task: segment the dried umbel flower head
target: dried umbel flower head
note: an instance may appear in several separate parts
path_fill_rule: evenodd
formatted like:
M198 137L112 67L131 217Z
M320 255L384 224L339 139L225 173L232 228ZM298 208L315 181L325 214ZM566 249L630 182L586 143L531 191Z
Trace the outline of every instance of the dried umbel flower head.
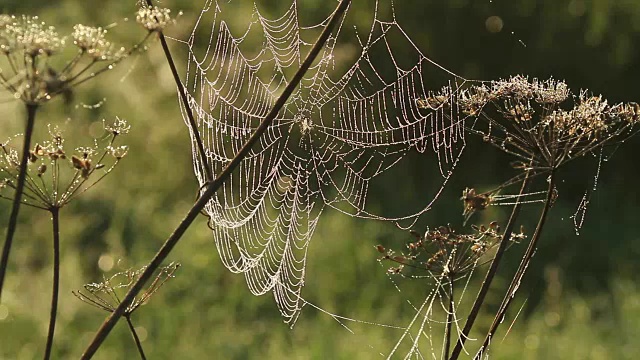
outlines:
M464 206L463 215L466 222L475 212L479 211L484 210L493 202L493 198L489 193L485 193L478 194L474 188L466 188L463 192L461 199L463 202L463 208Z
M107 124L105 119L103 121L104 129L115 136L123 134L127 134L130 130L131 127L126 120L120 118L116 116L115 120L111 123Z
M487 226L471 226L474 232L470 234L459 234L450 226L441 226L433 230L427 230L423 235L413 231L409 232L414 236L415 241L407 243L407 252L397 253L380 245L376 247L378 252L384 254L380 260L396 263L387 271L392 274L401 274L408 269L427 270L433 277L438 278L444 277L453 278L466 274L476 267L481 257L498 244L503 235L497 222L492 222ZM512 234L511 239L515 241L521 239L526 236L522 232L519 234Z
M140 49L140 44L148 39L148 33L140 43L128 49L117 47L106 39L107 30L99 27L92 27L79 24L75 26L68 42L68 37L60 36L54 27L47 25L37 17L26 16L0 15L0 56L5 56L7 61L0 63L0 85L8 91L12 98L19 99L28 104L38 105L62 93L68 100L71 88L113 68L120 61L137 49ZM70 42L79 50L75 56L65 59L66 54L63 50ZM49 58L56 56L55 61ZM53 64L60 64L59 68Z
M1 35L4 39L3 43L9 45L2 50L7 52L22 51L32 58L41 55L45 55L49 56L61 49L65 42L64 38L60 37L53 26L48 26L36 16L34 17L24 15L19 17L5 15L1 23L4 23L3 29Z
M429 96L423 99L416 99L416 103L419 108L431 109L432 110L437 110L443 107L450 105L450 101L452 94L451 87L444 87L441 91L436 93L432 92L429 93Z
M113 132L113 126L119 126L128 131L129 127L123 119L117 119L114 125L105 125L106 137L93 141L93 146L79 147L72 151L67 151L64 146L65 139L62 131L56 127L49 127L49 139L36 144L27 155L29 159L26 172L27 179L24 189L25 204L34 207L44 209L61 208L74 198L96 185L116 167L129 150L126 146L114 146L116 139L127 131ZM19 155L11 144L19 136L14 136L6 142L0 145L0 180L8 185L0 192L0 198L12 200L12 194L6 194L11 190L15 190L15 186L19 173Z
M109 312L113 312L119 305L122 299L131 286L137 282L146 267L143 267L137 270L129 269L115 274L108 278L105 277L102 282L96 283L85 284L83 290L79 290L73 291L73 294L82 301L99 309ZM173 261L169 264L159 268L158 273L149 286L143 292L136 296L130 305L126 309L123 316L128 317L143 304L147 303L152 296L169 280L175 277L175 273L181 264Z
M471 87L458 93L444 92L453 106L468 116L482 120L487 127L483 129L483 122L474 121L475 126L468 130L481 136L486 141L503 151L516 157L519 162L529 164L528 168L547 170L554 169L577 157L587 154L603 146L620 140L629 135L629 131L639 120L639 106L634 103L611 105L600 96L592 96L586 90L574 97L564 82L551 79L546 81L532 80L522 76L516 76L508 79L495 81ZM431 109L433 100L425 99L417 103L424 108ZM437 94L430 97L438 100Z
M167 8L163 8L155 6L145 6L140 7L136 15L137 22L150 32L161 32L168 26L175 23L175 19L171 17L171 10Z
M82 53L86 53L88 56L97 61L111 61L118 60L126 54L126 50L124 47L116 48L111 42L106 40L107 30L100 27L93 27L80 24L74 25L72 36L74 44L79 48Z

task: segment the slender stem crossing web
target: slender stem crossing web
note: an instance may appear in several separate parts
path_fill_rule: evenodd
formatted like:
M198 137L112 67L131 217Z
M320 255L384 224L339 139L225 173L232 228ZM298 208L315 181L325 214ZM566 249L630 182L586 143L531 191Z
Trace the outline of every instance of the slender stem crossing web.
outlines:
M329 207L353 217L395 221L406 220L411 223L430 208L451 175L465 146L464 127L454 108L420 109L415 100L429 96L430 77L441 76L455 92L466 80L443 68L421 52L396 20L392 2L374 1L373 20L365 32L352 26L348 15L344 17L295 91L265 134L205 208L222 262L230 271L244 274L250 290L255 296L272 292L285 321L293 326L305 302L301 299L308 245L323 211ZM277 17L265 16L256 2L247 28L235 34L225 17L226 3L207 0L187 44L189 56L185 84L189 107L194 113L213 175L218 174L231 160L267 113L312 45L307 39L313 39L330 17L308 26L300 12L301 2L294 1ZM410 152L432 152L438 160L442 188L421 209L409 214L377 214L368 208L370 181L389 170ZM207 183L206 170L199 158L195 136L192 132L195 173L202 187Z

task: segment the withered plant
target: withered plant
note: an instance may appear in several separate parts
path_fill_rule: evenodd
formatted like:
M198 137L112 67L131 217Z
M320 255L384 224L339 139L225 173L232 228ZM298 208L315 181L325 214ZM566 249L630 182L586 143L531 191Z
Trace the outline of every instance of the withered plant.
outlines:
M63 133L58 127L49 126L49 139L35 145L27 156L27 165L23 176L20 167L22 160L18 151L10 144L20 138L15 136L5 143L0 144L0 198L11 201L15 198L17 190L16 184L21 175L25 178L23 197L23 205L47 211L51 214L53 234L53 267L52 294L48 334L45 351L45 358L50 357L54 336L58 305L60 276L60 210L76 197L88 190L98 183L116 167L128 151L128 147L115 144L116 139L130 130L126 121L118 118L111 124L105 124L105 137L101 139L93 139L93 144L70 151L65 148L65 138Z
M17 157L20 161L16 170L17 177L13 186L15 190L7 232L0 261L0 300L2 292L7 265L16 228L18 215L23 196L33 132L38 109L47 102L58 96L64 97L67 102L72 101L73 89L78 86L113 68L123 60L141 48L141 44L147 40L149 33L139 43L128 48L117 46L107 39L107 29L100 27L93 27L80 24L75 25L71 34L65 37L60 35L54 27L46 24L37 17L0 14L0 87L6 90L6 97L0 101L21 101L26 107L26 121L21 150ZM70 47L75 48L75 55L69 58L65 55L64 50Z
M467 117L466 131L479 136L484 142L513 157L511 164L518 174L496 188L485 192L478 192L473 188L466 188L462 196L464 222L475 213L495 204L511 202L515 204L504 231L501 235L483 282L450 356L448 338L446 343L444 357L454 360L459 357L491 284L503 255L508 245L518 234L513 234L513 228L519 216L522 204L544 202L537 225L531 236L518 268L513 276L484 340L474 358L479 359L485 354L498 327L502 321L530 263L542 233L549 211L558 195L556 187L557 171L573 160L602 151L605 147L619 144L636 132L635 127L640 119L640 106L635 103L610 104L601 96L595 96L586 91L581 91L577 94L572 93L564 82L552 79L545 81L519 76L472 86L458 93L448 87L423 99L416 99L418 106L429 111L445 107L452 109L449 113ZM544 178L547 190L526 193L534 178ZM500 195L515 184L520 184L520 191L515 195ZM524 196L534 196L544 193L544 200L528 200ZM448 254L443 258L454 260L449 249L441 254ZM431 259L434 263L439 258L436 252ZM451 333L448 318L447 338Z
M122 303L122 298L129 289L139 278L146 267L137 270L129 269L104 278L102 282L85 284L82 290L76 290L72 292L77 298L85 303L102 310L111 313ZM154 279L148 287L127 306L125 311L122 316L126 319L128 326L140 355L141 359L145 360L146 358L141 342L131 319L132 314L142 305L146 304L157 291L169 280L175 277L174 274L180 266L180 263L173 262L165 266L160 267Z
M58 303L60 247L60 230L59 211L70 201L102 180L118 163L128 150L125 146L115 146L116 137L127 132L129 128L125 121L117 119L113 125L105 125L106 136L73 151L64 148L65 139L58 126L49 125L49 139L32 146L32 137L36 123L36 114L44 104L59 96L69 105L73 100L73 91L78 86L113 68L135 52L142 49L141 45L149 38L149 34L145 35L139 43L127 48L116 45L107 39L107 28L76 24L69 35L61 36L55 28L46 24L36 16L0 14L0 87L6 91L0 102L19 101L24 104L26 111L26 121L24 133L13 137L1 144L0 157L1 198L13 201L0 263L0 300L21 204L51 212L53 228L53 291L47 340L44 358L48 359L51 355ZM22 145L13 144L22 139Z
M449 225L439 227L433 230L429 229L422 235L414 231L409 231L416 241L407 243L405 250L399 251L392 249L387 249L381 245L376 246L377 251L383 254L379 261L395 264L388 268L388 274L404 276L415 274L419 276L423 273L427 273L429 278L433 279L438 291L444 291L447 304L447 317L444 337L443 358L447 359L449 355L452 336L452 327L456 311L455 306L455 282L459 279L469 276L474 269L485 261L489 252L500 243L500 239L504 236L498 224L494 221L487 226L471 226L473 232L469 234L461 234ZM518 234L512 234L510 241L518 242L527 237L522 231Z

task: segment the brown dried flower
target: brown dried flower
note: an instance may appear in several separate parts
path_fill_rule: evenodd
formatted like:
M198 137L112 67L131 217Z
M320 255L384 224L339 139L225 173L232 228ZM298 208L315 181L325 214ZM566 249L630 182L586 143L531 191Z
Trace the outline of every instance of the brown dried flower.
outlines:
M442 97L446 97L452 106L457 106L463 114L486 121L487 127L482 129L482 122L478 122L470 131L482 136L484 140L492 144L501 150L516 157L520 163L531 164L529 168L547 170L556 168L575 158L589 153L607 144L621 140L628 135L628 130L639 122L640 107L635 103L611 105L600 96L593 96L584 90L574 97L564 82L551 79L546 81L532 80L522 76L516 76L508 79L495 81L471 87L453 95L450 89L418 101L418 105L423 108L433 109L433 104Z
M127 132L129 128L125 120L117 119L116 123L120 130L115 132L114 128L105 124L105 129L109 135L103 139L95 140L93 146L76 148L74 153L68 158L64 147L65 139L61 130L55 127L49 127L49 140L37 144L28 153L29 160L26 171L27 180L24 187L25 204L36 208L49 209L55 207L59 208L64 206L76 196L91 188L99 182L115 168L128 151L127 146L114 146L114 141L119 135ZM0 171L3 175L0 180L7 185L0 194L0 198L11 200L12 196L3 192L16 189L14 183L18 176L19 153L10 145L14 139L19 137L15 136L0 146Z
M416 240L407 244L408 252L397 254L392 250L386 249L380 245L376 247L378 251L384 254L380 261L390 261L396 264L387 270L392 274L401 274L408 269L425 270L435 277L446 277L453 278L467 273L476 267L480 258L496 245L503 236L500 232L500 228L496 222L492 222L487 226L472 226L474 232L470 234L458 234L451 226L441 226L433 230L427 230L423 235L411 230L410 232ZM525 237L523 233L511 235L512 240L519 240Z
M163 8L155 6L150 7L145 5L138 10L136 17L137 22L150 32L160 32L164 30L167 26L175 23L177 21L171 17L171 10L167 8Z
M117 63L135 51L149 37L148 33L140 43L128 49L117 47L106 39L107 30L100 27L92 27L80 24L75 25L70 37L72 41L67 41L66 37L60 36L54 27L47 25L37 17L26 16L0 15L0 56L6 56L6 61L0 62L0 86L6 89L14 99L19 99L28 104L36 105L47 101L58 95L62 95L66 100L71 101L71 88L115 67ZM65 60L68 53L63 50L71 42L80 52ZM55 55L56 59L49 59Z

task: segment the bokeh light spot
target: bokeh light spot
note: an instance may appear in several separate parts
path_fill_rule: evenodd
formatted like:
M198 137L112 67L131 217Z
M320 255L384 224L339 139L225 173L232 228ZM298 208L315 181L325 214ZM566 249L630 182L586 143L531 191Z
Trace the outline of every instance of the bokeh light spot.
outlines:
M488 32L493 33L497 33L503 30L504 24L503 20L498 16L491 16L487 18L485 22L485 26Z
M141 342L143 342L147 339L148 335L148 333L145 327L139 326L141 327L135 327L135 330Z
M538 348L539 346L540 341L538 336L534 334L531 334L526 337L524 341L525 345L525 347L529 350L534 350Z
M103 254L99 257L98 264L98 265L101 270L106 272L112 270L114 266L114 260L112 256L108 254Z

